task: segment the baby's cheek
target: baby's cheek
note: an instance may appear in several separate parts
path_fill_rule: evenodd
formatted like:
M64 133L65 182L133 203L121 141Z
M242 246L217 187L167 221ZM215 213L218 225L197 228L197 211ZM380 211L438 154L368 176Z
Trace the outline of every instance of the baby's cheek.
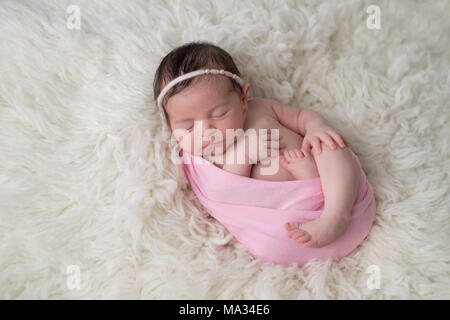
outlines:
M180 147L187 151L191 154L198 156L202 156L202 143L201 138L197 138L200 140L196 141L195 142L194 136L195 135L191 134L187 136L186 137L185 135L180 143Z
M235 130L241 128L242 128L242 124L240 120L241 119L237 119L233 118L227 120L222 123L220 129L225 137L226 135L226 130Z
M172 139L175 139L178 145L185 151L191 154L194 154L193 145L193 140L192 136L187 130L183 129L176 129L172 131Z

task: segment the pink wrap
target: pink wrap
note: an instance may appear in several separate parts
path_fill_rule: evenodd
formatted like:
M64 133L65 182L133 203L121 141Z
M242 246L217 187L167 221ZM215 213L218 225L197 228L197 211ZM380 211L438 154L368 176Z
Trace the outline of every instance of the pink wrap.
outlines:
M284 226L285 222L297 222L304 223L319 218L323 209L324 201L320 178L290 181L271 181L254 179L230 173L217 167L205 159L183 151L183 163L185 172L193 190L201 203L209 213L230 231L249 251L253 256L263 261L287 265L295 262L301 265L314 258L321 259L326 259L330 257L339 258L346 256L360 244L370 231L375 215L376 206L372 188L364 172L356 155L352 152L360 168L360 181L358 193L352 209L350 223L346 233L330 245L318 249L306 248L288 237Z

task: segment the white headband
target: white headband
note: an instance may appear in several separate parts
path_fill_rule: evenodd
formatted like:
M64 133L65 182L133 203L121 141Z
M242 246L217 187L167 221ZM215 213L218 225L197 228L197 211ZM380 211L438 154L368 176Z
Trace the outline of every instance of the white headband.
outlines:
M244 85L244 81L237 75L222 69L221 70L215 69L203 69L191 72L182 75L174 79L167 84L163 89L159 95L157 101L158 106L163 113L162 106L162 101L164 97L170 89L178 83L187 79L195 77L199 75L210 74L218 74L225 75L232 78L239 83L240 87Z

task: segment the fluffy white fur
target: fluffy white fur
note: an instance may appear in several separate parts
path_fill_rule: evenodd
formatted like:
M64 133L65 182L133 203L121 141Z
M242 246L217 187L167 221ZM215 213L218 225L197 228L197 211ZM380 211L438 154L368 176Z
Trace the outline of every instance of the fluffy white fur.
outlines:
M158 1L3 1L0 11L0 299L120 299L362 299L421 299L450 298L449 144L450 58L450 5L448 1ZM312 261L303 267L274 265L255 260L224 228L195 205L192 191L177 191L177 167L170 162L170 148L162 138L160 122L152 91L153 75L162 57L175 47L194 40L205 40L219 45L231 53L245 80L252 82L251 96L269 97L291 105L318 111L349 140L351 148L358 156L376 193L377 214L373 229L361 246L342 261ZM71 30L66 27L67 7L72 4L81 8L81 30ZM381 30L366 28L367 7L373 3L381 8ZM70 268L72 264L80 267L80 289L70 289ZM369 287L372 265L380 267L380 288Z

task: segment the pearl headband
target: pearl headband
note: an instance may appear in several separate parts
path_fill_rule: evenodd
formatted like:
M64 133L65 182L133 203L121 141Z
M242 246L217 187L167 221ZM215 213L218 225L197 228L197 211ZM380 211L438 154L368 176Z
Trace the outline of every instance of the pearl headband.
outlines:
M237 75L222 69L221 70L215 69L203 69L191 72L182 75L174 79L167 84L163 89L159 95L157 101L158 107L162 110L162 101L164 97L170 89L178 83L185 80L201 75L208 74L218 74L225 75L232 78L239 83L240 87L244 85L244 81Z

